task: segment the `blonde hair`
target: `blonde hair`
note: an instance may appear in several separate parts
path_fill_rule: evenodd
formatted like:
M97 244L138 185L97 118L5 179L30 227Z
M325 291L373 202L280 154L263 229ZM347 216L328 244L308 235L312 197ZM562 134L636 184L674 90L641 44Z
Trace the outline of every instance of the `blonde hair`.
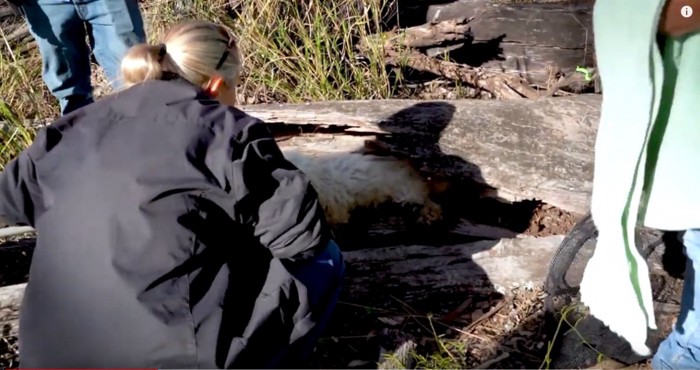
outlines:
M228 85L233 87L240 75L242 67L242 57L235 39L230 31L223 26L203 21L188 21L173 26L167 33L162 36L160 45L140 44L131 47L121 62L121 72L125 88L144 81L163 79L169 75L175 74L198 86L202 86L208 82L215 73L221 76Z

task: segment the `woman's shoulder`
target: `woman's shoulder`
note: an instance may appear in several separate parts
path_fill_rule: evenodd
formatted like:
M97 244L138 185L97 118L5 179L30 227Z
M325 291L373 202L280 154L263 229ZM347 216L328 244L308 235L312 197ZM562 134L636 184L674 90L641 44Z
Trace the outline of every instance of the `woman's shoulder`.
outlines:
M60 118L52 124L54 129L65 133L75 126L84 127L79 131L94 131L105 132L105 125L122 124L129 121L134 125L167 126L167 130L172 134L180 131L182 135L197 135L198 128L213 132L219 135L227 135L244 139L250 131L269 130L263 121L238 108L222 104L206 95L201 89L187 82L177 80L173 81L149 81L132 86L127 89L113 93L89 105Z

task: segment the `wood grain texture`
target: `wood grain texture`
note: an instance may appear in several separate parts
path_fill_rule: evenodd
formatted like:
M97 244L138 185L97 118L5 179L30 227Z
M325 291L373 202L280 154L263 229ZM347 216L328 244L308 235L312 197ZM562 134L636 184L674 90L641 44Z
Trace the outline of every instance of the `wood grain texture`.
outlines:
M533 2L513 3L485 0L463 0L450 3L429 6L426 16L426 21L442 21L463 18L475 18L469 24L476 45L469 48L470 53L477 54L472 57L466 56L470 64L490 70L517 73L528 79L532 84L545 85L551 78L551 72L557 70L566 71L575 70L576 66L593 67L595 63L592 20L593 0L580 0L549 2ZM494 53L496 49L501 49L501 58L486 61L483 57Z
M595 137L598 125L601 97L597 95L581 95L570 97L510 100L462 100L440 101L394 100L320 102L303 104L278 104L245 106L243 110L277 127L295 125L299 127L307 126L306 133L292 137L281 145L297 146L317 151L357 151L367 147L379 148L398 157L409 158L427 175L443 176L455 180L468 179L492 188L494 196L510 201L536 199L574 213L582 215L588 212L592 183ZM335 133L312 133L335 126Z

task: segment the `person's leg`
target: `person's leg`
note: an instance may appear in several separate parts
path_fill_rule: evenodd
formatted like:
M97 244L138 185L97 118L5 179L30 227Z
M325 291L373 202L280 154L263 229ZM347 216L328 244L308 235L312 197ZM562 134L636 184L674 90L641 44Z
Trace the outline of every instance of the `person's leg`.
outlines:
M683 238L686 256L688 257L684 278L684 284L682 296L680 313L673 331L660 345L652 360L652 368L657 369L700 369L700 311L700 282L697 278L696 273L700 268L700 229L686 231Z
M27 0L22 6L22 11L31 33L38 45L42 60L42 74L44 82L53 95L59 100L62 114L68 113L92 102L92 90L90 79L89 49L85 40L84 24L78 15L72 3L52 0Z
M343 256L337 244L331 239L326 250L307 266L294 273L295 278L303 282L307 289L309 302L314 307L315 325L307 334L295 341L288 352L285 359L278 365L284 368L308 368L307 363L320 337L330 320L340 295L342 282L345 275L345 264Z
M139 9L137 0L75 0L78 8L85 21L89 23L91 32L91 40L93 44L93 52L97 61L103 69L113 89L119 89L122 85L120 78L120 66L121 60L129 48L139 43L146 42L143 19Z

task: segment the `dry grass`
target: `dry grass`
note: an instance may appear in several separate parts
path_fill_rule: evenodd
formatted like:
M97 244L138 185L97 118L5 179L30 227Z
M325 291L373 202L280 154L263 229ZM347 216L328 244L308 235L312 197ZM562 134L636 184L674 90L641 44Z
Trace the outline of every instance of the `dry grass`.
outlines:
M269 102L298 102L315 100L370 99L390 97L393 93L380 49L377 45L383 41L374 36L374 44L364 56L357 53L354 46L359 40L367 39L370 34L381 28L381 14L391 7L391 0L366 0L361 5L355 0L294 2L282 0L252 0L236 8L234 14L226 8L229 0L193 0L187 9L180 9L177 4L182 0L154 0L143 3L143 12L150 41L155 42L171 24L188 19L204 19L228 25L236 31L245 56L245 75L243 90L247 103ZM57 104L45 88L40 75L41 68L37 49L20 59L5 41L5 34L0 34L2 38L0 58L0 96L22 117L29 119L43 119L57 116Z
M382 28L382 19L390 18L395 8L395 0L323 0L319 1L257 0L242 1L220 0L151 0L141 4L149 38L154 41L172 24L185 19L204 19L225 24L234 29L239 38L245 57L244 80L239 101L248 104L271 102L300 102L326 100L379 99L406 95L410 92L412 98L451 99L470 96L469 90L451 86L446 90L438 80L433 85L419 86L402 85L400 74L391 76L385 65L381 45L384 40L375 33ZM31 121L49 121L58 115L58 105L41 81L41 63L36 48L20 57L7 41L7 34L0 32L0 100L4 107L0 113L0 120L10 124L0 134L5 146L11 146L0 155L0 166L30 142L33 132L29 130L11 128L16 118ZM361 56L357 51L355 45L363 39L369 46ZM98 97L109 90L98 82L95 93ZM99 69L95 67L98 77L93 76L93 81L99 81ZM503 0L512 2L533 1L529 0ZM0 24L5 31L11 28Z
M31 143L35 131L22 124L26 119L31 120L57 114L58 110L55 104L46 103L54 101L41 80L41 62L36 56L28 57L19 57L6 41L1 44L4 50L0 55L0 122L3 126L0 130L0 169L4 168L4 164L16 156L20 151ZM1 33L2 41L5 41L5 34Z
M319 346L321 368L363 368L372 367L379 363L379 369L400 368L423 369L546 368L547 338L542 337L541 326L544 313L542 289L530 287L515 287L504 292L502 296L473 292L467 295L464 303L453 300L443 301L431 308L416 308L399 301L390 307L371 307L340 301L337 313L343 317L330 328L328 336L321 339Z
M264 102L297 102L327 100L388 98L394 93L379 47L371 47L365 55L359 55L353 46L360 40L365 39L373 32L381 28L381 14L392 6L389 0L369 0L362 2L351 0L298 2L282 0L253 0L239 3L233 11L227 10L228 0L193 0L185 10L179 4L183 0L155 0L142 3L148 36L153 42L172 24L185 19L204 19L225 24L234 29L239 38L245 57L244 83L241 90L241 101L249 104ZM6 34L0 33L1 40L0 47L0 121L5 122L5 128L0 134L4 148L0 157L0 166L31 142L33 131L17 124L21 121L48 121L59 114L58 104L41 81L41 63L36 48L20 57L7 41ZM96 96L107 92L103 85L96 85ZM98 70L92 81L100 81ZM381 43L381 39L374 37L375 45Z
M366 0L361 7L356 0L294 2L281 0L257 0L241 2L233 12L235 19L224 9L229 1L220 0L208 1L194 1L194 6L181 13L174 4L178 0L159 0L148 3L144 11L147 19L149 36L155 41L170 24L189 18L205 19L230 26L238 36L245 59L245 70L242 101L249 104L263 102L295 102L327 100L387 98L393 94L379 47L372 48L368 55L358 56L354 46L358 40L367 38L375 30L379 29L381 12L389 5L387 0Z
M152 41L156 40L169 25L185 19L205 19L231 26L239 37L245 57L244 81L239 101L248 104L271 102L298 102L327 100L376 99L406 96L435 99L451 99L471 96L470 91L459 86L446 88L440 80L425 86L402 85L400 73L392 76L385 66L381 46L384 40L375 33L382 28L382 19L390 18L395 10L395 0L320 0L303 2L283 0L152 0L142 3L147 32ZM7 41L8 24L0 24L0 102L3 108L0 112L0 121L5 122L5 128L0 134L4 146L11 146L0 153L0 166L31 141L32 130L14 127L16 119L32 121L49 121L58 115L58 105L41 81L41 65L36 48L20 57ZM363 39L369 46L362 56L356 51L355 45ZM493 0L508 2L543 2L563 0ZM97 84L95 94L99 96L108 91L102 84Z

